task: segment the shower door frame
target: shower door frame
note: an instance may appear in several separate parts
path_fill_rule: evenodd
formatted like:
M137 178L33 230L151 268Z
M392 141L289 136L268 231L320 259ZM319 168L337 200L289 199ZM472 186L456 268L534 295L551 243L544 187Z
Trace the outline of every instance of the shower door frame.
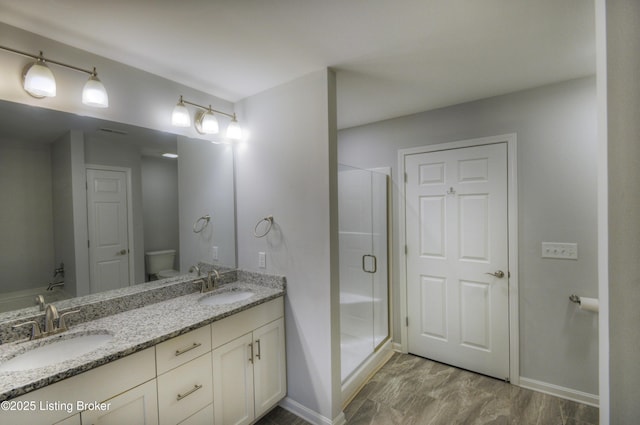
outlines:
M393 339L393 304L391 280L393 275L393 225L392 227L393 219L392 213L393 209L392 190L392 171L391 167L378 167L372 168L360 169L363 171L374 172L385 176L386 216L386 230L387 234L386 247L387 258L386 259L386 272L387 312L386 322L387 324L387 335L377 344L373 347L372 351L364 361L342 382L343 388L343 402L349 400L353 395L353 389L357 389L362 383L363 379L358 379L358 376L362 369L370 362L377 362L376 356L383 354L383 363L386 361L391 353L391 343ZM369 375L370 371L368 369L363 371L364 378ZM383 353L386 346L388 349L389 353ZM354 386L353 381L360 383ZM358 167L351 167L355 169L359 169Z

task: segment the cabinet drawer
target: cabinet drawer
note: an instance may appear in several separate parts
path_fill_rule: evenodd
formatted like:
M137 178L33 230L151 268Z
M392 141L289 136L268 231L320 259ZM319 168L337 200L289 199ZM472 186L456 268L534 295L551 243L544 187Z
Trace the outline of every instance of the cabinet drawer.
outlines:
M241 336L265 324L284 316L284 309L283 296L246 310L212 323L211 328L212 348L216 348Z
M209 405L192 416L183 421L178 425L195 425L212 424L214 423L214 419L213 404L209 404Z
M162 425L176 424L194 414L208 405L213 400L212 379L212 368L211 353L207 353L158 377L158 400L160 423Z
M211 351L211 339L210 326L203 326L203 327L171 339L161 343L156 346L156 352L157 374L160 375L170 370L196 358L210 351Z

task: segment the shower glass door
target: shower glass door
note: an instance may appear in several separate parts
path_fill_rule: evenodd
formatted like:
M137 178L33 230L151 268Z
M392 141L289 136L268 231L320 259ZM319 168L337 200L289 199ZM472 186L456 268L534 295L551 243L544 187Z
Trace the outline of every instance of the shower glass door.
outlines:
M383 173L340 165L338 179L340 282L341 346L342 382L352 375L358 368L389 336L387 234L388 176Z

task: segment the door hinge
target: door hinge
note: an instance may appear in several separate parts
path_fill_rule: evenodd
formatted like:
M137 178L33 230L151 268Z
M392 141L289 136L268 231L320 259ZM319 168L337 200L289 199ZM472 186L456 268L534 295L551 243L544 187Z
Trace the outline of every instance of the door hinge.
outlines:
M408 253L408 245L405 244L404 251L406 256Z
M408 181L408 175L405 171L404 176L404 182L407 183Z
M90 240L87 240L87 247L90 248Z
M405 319L406 327L410 326L409 325L409 321L408 316L405 318L406 320Z

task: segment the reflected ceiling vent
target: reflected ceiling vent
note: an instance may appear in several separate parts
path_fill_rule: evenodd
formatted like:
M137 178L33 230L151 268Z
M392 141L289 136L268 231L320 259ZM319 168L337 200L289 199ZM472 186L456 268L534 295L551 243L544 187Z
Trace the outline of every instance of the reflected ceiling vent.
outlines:
M104 127L106 128L100 128L99 130L103 132L116 134L121 135L127 135L129 134L125 131L116 129L108 128Z

